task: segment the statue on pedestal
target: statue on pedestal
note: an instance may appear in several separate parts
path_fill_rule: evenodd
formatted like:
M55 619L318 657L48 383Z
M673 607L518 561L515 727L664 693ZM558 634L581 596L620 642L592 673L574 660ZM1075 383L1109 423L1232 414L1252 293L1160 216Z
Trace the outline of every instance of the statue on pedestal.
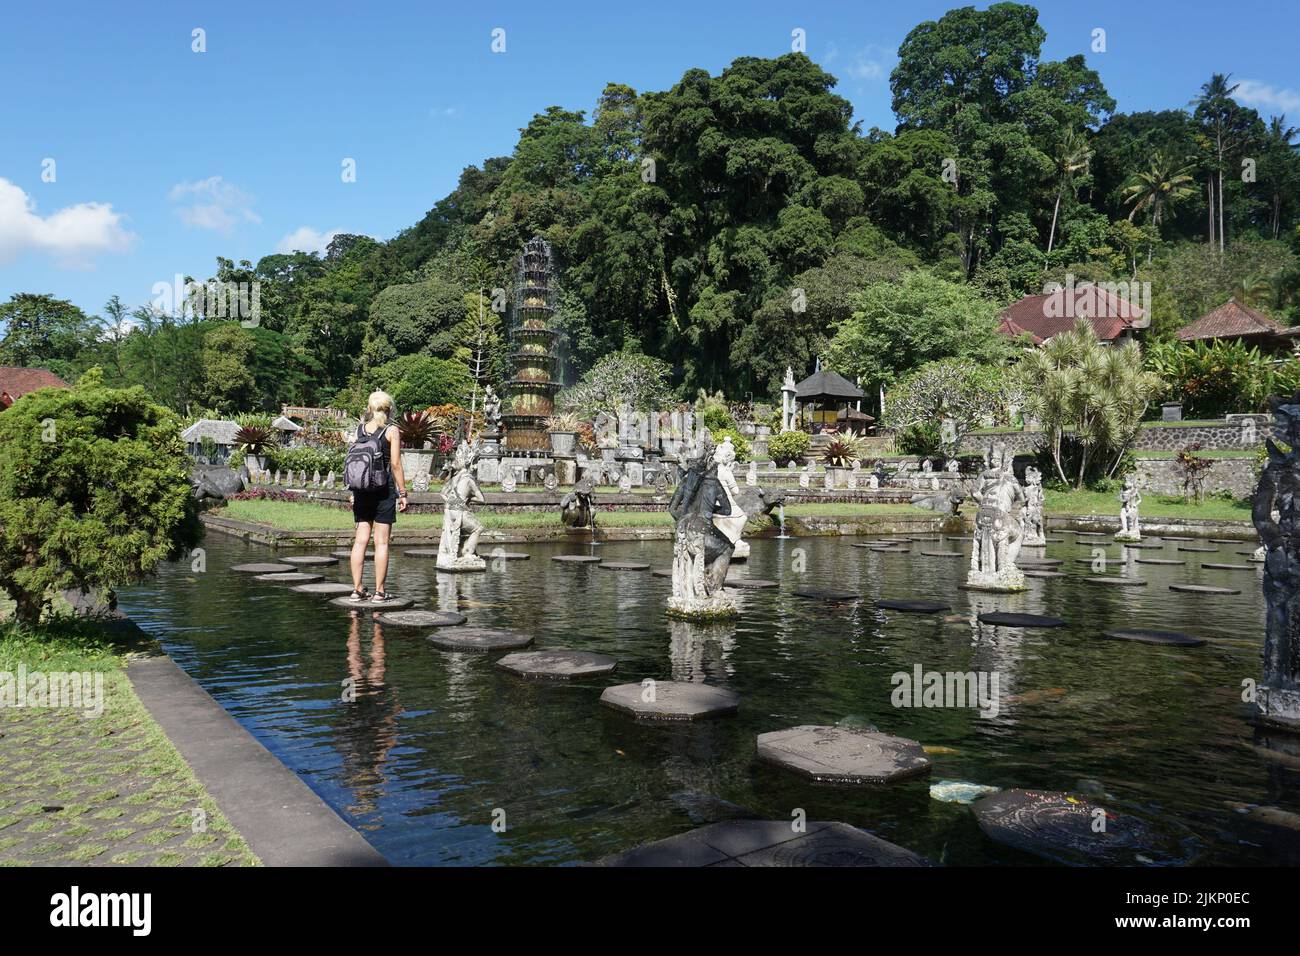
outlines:
M1026 480L1024 489L1025 501L1022 517L1024 530L1023 546L1040 546L1046 544L1043 513L1044 497L1041 472L1035 466L1028 466L1025 473Z
M1264 570L1263 591L1267 606L1262 681L1257 688L1255 704L1262 723L1300 732L1300 390L1288 398L1272 397L1268 400L1275 417L1275 435L1290 449L1284 453L1270 437L1265 443L1268 459L1253 497L1252 518L1264 547Z
M669 511L676 523L671 596L667 605L669 615L694 619L735 616L738 612L735 601L724 593L723 586L736 543L740 539L747 517L739 503L741 493L731 469L736 455L729 438L716 447L704 428L694 457L681 469L676 491L669 505Z
M477 542L483 528L482 524L468 509L474 501L485 501L474 475L474 466L477 455L477 447L463 440L456 450L450 465L451 475L442 488L444 507L443 523L436 566L439 570L454 571L480 571L486 569L486 561L475 554Z
M495 435L499 432L501 400L494 391L491 385L486 385L483 400L483 410L485 425L485 433Z
M1024 575L1016 564L1023 536L1022 520L1018 512L1023 506L1026 494L1015 478L1005 446L1000 445L990 452L988 469L979 476L972 490L972 496L977 505L975 535L967 586L973 589L1006 592L1026 590Z
M572 491L561 500L560 509L562 523L568 528L582 528L589 527L594 534L596 527L594 501L594 483L589 472L584 472Z
M1137 488L1135 478L1130 474L1124 481L1119 497L1121 503L1120 520L1120 527L1114 536L1115 541L1137 542L1141 540L1139 521L1139 506L1142 500L1141 495Z

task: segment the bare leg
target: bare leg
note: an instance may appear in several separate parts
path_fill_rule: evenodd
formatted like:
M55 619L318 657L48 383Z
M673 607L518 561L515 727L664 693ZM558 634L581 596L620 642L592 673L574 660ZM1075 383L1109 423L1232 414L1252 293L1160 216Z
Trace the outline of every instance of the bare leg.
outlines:
M357 522L356 531L350 557L350 564L353 581L354 589L360 591L362 587L362 581L365 558L365 553L371 534L371 524L367 522Z
M389 558L389 542L392 528L392 524L375 523L374 528L375 574L376 592L385 592L385 583Z
M460 552L461 556L467 556L474 555L479 537L483 529L483 525L469 512L465 512L462 521L462 533L466 528L470 532L463 542Z

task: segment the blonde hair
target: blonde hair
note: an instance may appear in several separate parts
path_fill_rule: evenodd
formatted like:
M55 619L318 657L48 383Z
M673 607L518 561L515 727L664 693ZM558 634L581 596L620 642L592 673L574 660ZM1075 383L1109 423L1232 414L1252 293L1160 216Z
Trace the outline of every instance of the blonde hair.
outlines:
M377 422L380 429L385 428L388 423L389 416L393 408L393 399L389 394L381 390L376 390L370 394L367 403L367 413L369 420Z

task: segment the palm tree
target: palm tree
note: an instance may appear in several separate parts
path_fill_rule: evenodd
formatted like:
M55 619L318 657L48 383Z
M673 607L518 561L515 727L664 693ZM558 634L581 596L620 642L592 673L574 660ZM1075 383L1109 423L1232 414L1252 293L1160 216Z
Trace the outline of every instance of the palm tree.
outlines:
M1125 203L1134 205L1127 219L1131 222L1142 210L1149 210L1151 224L1158 232L1164 211L1196 193L1191 165L1180 165L1178 160L1160 151L1156 151L1152 157L1148 169L1135 174L1124 188L1123 193Z
M1047 247L1046 257L1050 257L1054 242L1054 236L1062 196L1067 187L1073 191L1073 179L1075 174L1087 169L1091 158L1092 152L1084 136L1069 128L1063 137L1056 155L1056 172L1058 179L1058 185ZM1048 266L1045 260L1044 269Z
M1229 150L1236 146L1240 132L1241 109L1232 97L1240 84L1229 84L1231 74L1216 74L1201 87L1201 93L1194 102L1196 106L1194 117L1206 130L1214 150L1214 158L1209 171L1208 188L1210 232L1210 245L1213 250L1215 243L1215 221L1217 204L1217 240L1220 253L1224 248L1223 181L1224 161Z
M1270 229L1273 240L1279 237L1284 197L1288 191L1288 180L1294 180L1295 166L1294 161L1288 162L1300 148L1300 143L1293 142L1300 134L1300 129L1286 125L1285 115L1271 117L1265 139L1264 152L1272 165L1288 171L1280 175L1275 174L1269 177L1272 188L1270 215Z

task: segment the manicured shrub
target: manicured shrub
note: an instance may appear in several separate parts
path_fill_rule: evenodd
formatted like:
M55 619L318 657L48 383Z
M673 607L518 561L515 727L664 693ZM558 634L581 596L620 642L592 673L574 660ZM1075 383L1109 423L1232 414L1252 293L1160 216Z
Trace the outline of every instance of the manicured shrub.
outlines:
M810 449L811 439L809 435L800 431L785 431L771 437L768 444L769 452L775 462L780 466L786 466L790 461L800 462Z

